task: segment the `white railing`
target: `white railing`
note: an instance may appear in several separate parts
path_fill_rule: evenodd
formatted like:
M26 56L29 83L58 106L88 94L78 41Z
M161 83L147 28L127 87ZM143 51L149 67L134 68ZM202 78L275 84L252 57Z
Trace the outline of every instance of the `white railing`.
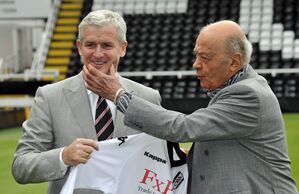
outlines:
M52 36L55 25L57 18L61 2L61 0L54 0L50 12L49 10L49 14L45 30L42 36L40 46L35 56L34 57L32 64L31 69L33 72L43 71L47 55L51 41Z
M0 108L7 107L16 107L14 108L21 107L30 107L32 105L33 101L33 97L26 95L25 96L15 97L1 97L0 100Z
M10 56L5 56L5 57L0 59L0 75L3 74L7 74L12 73L18 71L19 68L17 62L17 57L14 55L8 55Z
M273 76L271 77L275 77L278 74L286 74L293 73L298 74L299 72L299 68L278 68L274 69L255 69L256 72L260 74L270 74Z
M49 79L54 81L52 82L57 82L59 78L59 71L55 70L48 70L38 71L26 70L22 73L15 73L1 74L0 72L0 82L7 80L21 80L25 81L34 80L40 80L43 78L51 78Z
M8 56L0 60L0 81L11 80L22 80L27 81L32 79L35 80L40 80L44 77L52 77L54 82L58 80L59 74L59 70L45 70L44 67L52 36L59 10L61 2L61 0L54 0L54 1L50 9L45 30L43 33L39 48L34 56L30 69L20 69L20 65L17 60L19 58L16 56Z
M126 72L119 72L120 74L121 75L125 77L145 77L148 79L152 79L153 77L160 76L176 76L180 79L184 76L195 76L196 74L195 70L188 70L184 71L151 71L143 72L145 71ZM278 74L283 74L292 73L299 74L299 68L285 68L277 69L279 68L275 69L255 69L256 72L260 74L270 74L274 77Z
M134 72L120 72L121 75L125 77L146 77L147 79L151 79L156 76L176 76L180 79L184 76L195 76L195 71L189 70L191 71L164 71ZM12 98L4 98L0 99L0 107L26 107L31 105L33 99L32 97L24 96L26 97ZM298 74L299 72L299 68L287 68L285 69L256 69L256 71L260 74L270 74L275 77L277 74L294 73ZM35 78L36 78L37 73L32 73L32 71L25 71L25 73L21 75L19 74L10 74L4 75L8 77L2 77L2 79L0 74L0 81L4 79L10 79L13 77L14 79L18 78L20 79L29 80ZM45 71L39 72L41 77L42 76L50 76L58 72L51 71L47 71L43 70ZM59 73L55 75L58 77ZM0 63L1 65L1 61L0 59Z
M49 78L55 82L59 80L59 71L57 70L43 70L21 69L17 61L17 57L15 55L11 55L6 57L2 59L1 57L0 62L0 82L8 80L21 80L25 81L34 80L40 80L45 77Z
M33 78L40 80L42 77L47 76L53 76L55 82L56 81L58 80L59 72L58 70L44 70L45 63L47 55L50 45L53 32L59 11L60 6L61 4L61 0L54 0L50 12L49 10L49 14L45 30L42 36L40 46L35 56L34 57L30 71L25 71L24 75L24 79L28 79Z

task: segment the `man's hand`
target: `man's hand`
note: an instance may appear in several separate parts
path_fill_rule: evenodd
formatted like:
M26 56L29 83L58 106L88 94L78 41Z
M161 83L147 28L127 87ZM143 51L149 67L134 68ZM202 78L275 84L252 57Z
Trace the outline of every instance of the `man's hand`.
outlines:
M94 67L93 66L88 64L83 66L83 72L84 80L85 80L87 84L87 88L92 91L96 94L102 97L110 100L113 101L116 93L120 88L122 88L120 83L116 76L114 65L111 65L110 70L107 74L105 74L98 70Z
M86 163L91 156L91 154L93 151L94 150L98 150L98 148L97 141L91 139L87 139L79 138L69 145L70 146L65 147L62 153L62 159L66 165L70 165L71 166L76 165L82 163Z

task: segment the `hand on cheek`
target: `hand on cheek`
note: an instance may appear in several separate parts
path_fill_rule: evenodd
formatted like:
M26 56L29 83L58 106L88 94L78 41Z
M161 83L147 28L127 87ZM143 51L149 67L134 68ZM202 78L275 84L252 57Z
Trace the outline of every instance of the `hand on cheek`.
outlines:
M83 67L83 75L88 89L92 91L96 94L110 100L113 100L116 92L118 90L121 88L121 84L116 76L116 71L113 65L110 66L107 74L104 73L90 65L87 65Z
M114 76L116 75L116 71L114 66L112 63L111 66L110 66L108 74Z

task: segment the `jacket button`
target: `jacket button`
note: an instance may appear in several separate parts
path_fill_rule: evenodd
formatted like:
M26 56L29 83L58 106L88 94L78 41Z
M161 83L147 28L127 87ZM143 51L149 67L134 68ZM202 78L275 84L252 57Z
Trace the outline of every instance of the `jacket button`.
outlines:
M209 151L207 150L205 150L204 153L207 157L209 155Z
M202 181L206 180L205 179L205 176L204 175L200 175L201 182Z

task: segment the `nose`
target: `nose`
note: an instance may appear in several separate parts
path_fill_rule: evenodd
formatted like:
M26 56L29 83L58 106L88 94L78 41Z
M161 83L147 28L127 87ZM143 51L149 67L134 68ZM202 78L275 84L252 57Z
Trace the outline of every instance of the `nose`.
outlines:
M102 50L101 46L97 46L95 50L94 51L93 55L96 57L102 57L103 55L103 48Z
M201 64L198 59L196 59L193 64L192 67L195 69L201 68Z

